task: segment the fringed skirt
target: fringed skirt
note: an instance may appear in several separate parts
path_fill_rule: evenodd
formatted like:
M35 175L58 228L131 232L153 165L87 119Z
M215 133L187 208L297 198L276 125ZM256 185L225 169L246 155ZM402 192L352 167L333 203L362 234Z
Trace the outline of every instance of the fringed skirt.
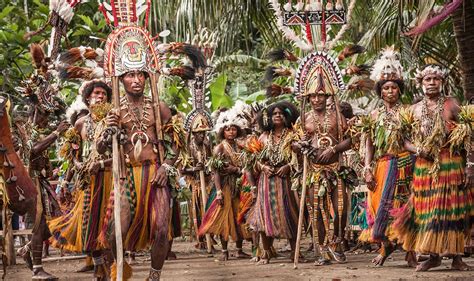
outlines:
M131 210L132 220L128 231L126 237L124 245L125 249L129 251L133 251L146 250L159 237L167 237L170 219L170 191L168 187L160 187L152 186L151 181L155 172L159 168L154 164L146 163L141 166L130 167L128 175L130 196L128 195L132 206Z
M122 211L121 216L122 229L127 226L129 226L124 239L124 249L130 251L148 250L150 245L157 239L167 239L170 220L170 192L168 187L160 187L152 186L151 181L155 172L159 168L154 164L147 162L142 165L131 166L128 170L126 181L121 191L121 198L120 202ZM108 246L108 240L114 231L113 212L114 214L114 190L112 189L108 205L105 219L99 237L99 242Z
M219 235L227 242L230 236L234 242L242 238L242 235L237 222L237 217L238 215L240 202L239 193L234 190L238 188L235 186L235 177L227 176L223 181L222 190L223 201L224 201L223 205L219 204L217 199L215 197L214 199L204 215L202 223L199 229L199 236L204 235L208 233L214 235Z
M112 175L110 170L101 171L95 176L91 176L91 185L88 189L78 192L76 203L73 208L69 213L58 218L51 220L48 224L53 236L51 239L53 246L75 252L89 252L104 249L103 245L98 243L98 238L100 233L100 229L104 221L106 215L108 199L112 188Z
M405 152L400 154L396 157L389 155L384 156L377 161L375 172L375 179L376 183L375 190L368 192L367 207L367 215L368 229L364 230L359 239L360 241L375 242L381 242L388 239L393 240L393 236L391 233L391 226L392 220L390 216L390 211L394 208L399 208L406 203L410 195L410 184L412 177L413 169L411 153Z
M276 176L268 176L262 173L258 183L258 193L254 210L248 219L250 225L256 232L264 232L266 236L270 237L288 239L296 238L298 219L298 206L297 201L291 188L290 178L283 178Z
M405 206L395 213L396 219L392 227L399 240L403 241L403 248L408 251L414 251L426 254L450 254L454 255L463 253L466 240L469 236L470 226L469 222L473 199L471 190L463 188L464 173L463 158L458 155L451 155L447 149L443 149L440 154L440 168L437 180L428 172L434 162L421 158L416 159L413 181L413 195Z

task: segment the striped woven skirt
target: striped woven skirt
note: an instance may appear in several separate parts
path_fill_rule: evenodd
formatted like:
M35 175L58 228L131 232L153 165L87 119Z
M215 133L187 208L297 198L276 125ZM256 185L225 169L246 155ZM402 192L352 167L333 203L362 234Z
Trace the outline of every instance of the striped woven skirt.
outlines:
M199 236L204 235L208 233L214 235L219 235L227 242L230 236L234 242L242 238L242 234L237 223L240 201L239 193L235 192L236 188L236 178L232 176L224 176L222 187L223 205L219 204L216 198L212 201L203 218L202 223L199 229Z
M388 239L393 240L393 236L391 233L391 224L393 220L390 216L390 211L394 208L399 208L406 203L410 195L410 185L413 171L412 158L409 152L403 152L396 157L389 155L380 158L377 162L375 172L375 179L376 183L375 190L368 192L367 207L367 215L368 229L364 230L359 239L360 241L377 242L381 242Z
M88 252L103 249L103 245L98 243L98 238L101 226L105 218L106 214L108 200L112 186L112 178L110 169L103 171L99 171L96 176L91 176L91 183L90 187L77 193L75 205L69 213L58 218L51 220L48 224L53 235L50 240L53 246L75 252Z
M426 254L463 254L465 241L469 238L470 224L470 215L472 211L473 198L471 190L463 188L464 173L463 158L457 154L451 156L448 149L443 149L440 154L440 168L437 179L428 173L433 162L422 158L416 159L413 181L413 195L404 207L394 213L396 219L393 225L393 229L399 240L403 241L404 250L418 252Z
M256 232L264 232L267 237L290 239L296 238L298 219L298 209L297 201L291 188L290 177L284 178L276 176L268 176L263 173L261 173L258 183L258 193L254 211L248 219L250 225Z

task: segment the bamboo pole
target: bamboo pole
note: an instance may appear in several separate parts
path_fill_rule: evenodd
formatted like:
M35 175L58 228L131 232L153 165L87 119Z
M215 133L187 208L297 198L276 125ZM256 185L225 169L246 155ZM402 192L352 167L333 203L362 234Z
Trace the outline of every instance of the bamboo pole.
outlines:
M201 194L202 202L201 215L201 219L204 217L206 204L207 204L208 198L206 190L205 178L205 174L203 170L201 170L200 172L199 170L200 182ZM207 250L208 254L212 254L212 244L210 234L205 234L206 238ZM203 163L202 155L201 151L197 151L199 160L199 162Z
M307 183L306 185L307 177L308 157L305 153L303 156L303 163L302 192L300 197L299 214L298 219L297 238L295 248L294 265L294 269L297 269L299 260L300 247L301 239L303 224L304 212ZM302 96L303 100L301 102L300 116L300 120L303 132L304 132L305 128L305 110L306 96Z
M117 280L123 280L123 247L121 223L121 187L124 180L120 178L123 171L121 171L121 155L119 145L119 140L120 134L118 126L116 132L112 140L112 156L113 162L112 167L114 190L114 219L116 247L116 252ZM113 105L115 110L117 110L117 114L120 114L119 77L114 76L112 79L113 101Z

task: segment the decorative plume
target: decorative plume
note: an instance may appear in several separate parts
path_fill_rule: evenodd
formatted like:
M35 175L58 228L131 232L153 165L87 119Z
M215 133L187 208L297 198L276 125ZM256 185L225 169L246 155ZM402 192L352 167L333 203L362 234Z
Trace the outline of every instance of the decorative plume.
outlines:
M183 54L187 56L191 61L194 68L203 68L207 66L205 57L199 48L195 46L189 44L176 42L176 43L165 44L161 44L157 46L157 51L162 54L165 53L170 52L174 54Z
M370 75L370 66L364 64L362 65L351 65L342 71L343 75Z
M443 21L448 17L455 12L464 1L462 0L454 0L450 3L445 4L440 12L421 23L409 31L405 33L405 35L410 36L416 36L421 34L425 32L431 28L437 25Z
M274 98L284 94L288 94L293 92L293 89L290 87L283 87L277 84L272 84L266 88L266 96L269 98Z
M58 67L59 78L62 79L83 79L88 80L92 79L103 78L104 76L104 70L101 68L97 68L93 69L84 67L72 66L68 66L66 67Z
M348 85L347 89L351 91L370 91L374 88L375 84L373 80L367 78L363 78L361 79L357 79Z
M361 53L365 51L365 48L359 45L357 45L353 44L355 45L350 45L345 47L339 54L338 57L338 61L342 61L356 54L357 54Z
M170 68L164 68L162 71L162 73L167 75L178 76L184 80L190 80L195 78L195 71L192 67L186 66L180 66L182 67L177 67L169 69Z
M278 49L270 51L267 55L267 58L272 62L284 60L287 60L293 62L298 62L298 58L293 54L287 50L283 49Z
M77 121L77 117L79 113L89 111L88 107L87 106L84 102L81 95L78 95L74 101L69 107L66 112L66 117L70 124L74 125L75 121Z
M46 61L46 57L43 48L38 44L34 43L30 45L30 55L31 53L33 63L35 68L39 70L44 74L47 72L48 68Z
M291 69L287 68L270 66L270 67L267 68L265 74L263 81L264 84L273 82L272 81L272 80L278 77L288 76L292 76L293 75L293 71Z
M81 60L91 60L102 61L103 59L104 52L102 49L98 49L100 48L95 49L88 47L81 46L79 47L72 48L62 53L59 58L60 62L71 65Z
M373 69L369 78L376 82L380 80L398 80L403 79L403 68L400 62L400 54L395 50L393 45L382 50L381 54L374 64Z

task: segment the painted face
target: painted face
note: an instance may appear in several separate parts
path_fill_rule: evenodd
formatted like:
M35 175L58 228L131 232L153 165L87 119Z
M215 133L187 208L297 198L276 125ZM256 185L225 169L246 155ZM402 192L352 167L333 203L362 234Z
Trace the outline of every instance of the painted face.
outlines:
M144 72L141 72L135 71L133 72L129 72L123 75L122 80L125 90L128 94L136 95L140 95L143 94L145 86L146 77Z
M199 145L203 143L204 141L205 136L205 132L201 131L203 132L194 132L193 135L195 143Z
M328 97L326 94L316 93L310 95L310 102L313 109L316 110L322 110L326 108L326 105Z
M386 102L392 104L396 103L399 99L400 94L400 90L398 84L392 81L388 81L382 85L381 92L381 98Z
M284 126L285 124L285 117L282 110L279 108L275 108L273 111L272 117L272 121L275 126Z
M92 92L89 96L88 101L90 105L101 104L106 102L107 100L107 91L101 87L94 87L93 91Z
M431 74L429 74L424 77L423 78L422 83L422 87L424 94L430 97L434 97L438 96L441 92L442 85L443 81L441 77L437 75Z
M229 126L224 129L224 138L227 140L233 140L237 137L238 131L237 127L233 126Z

